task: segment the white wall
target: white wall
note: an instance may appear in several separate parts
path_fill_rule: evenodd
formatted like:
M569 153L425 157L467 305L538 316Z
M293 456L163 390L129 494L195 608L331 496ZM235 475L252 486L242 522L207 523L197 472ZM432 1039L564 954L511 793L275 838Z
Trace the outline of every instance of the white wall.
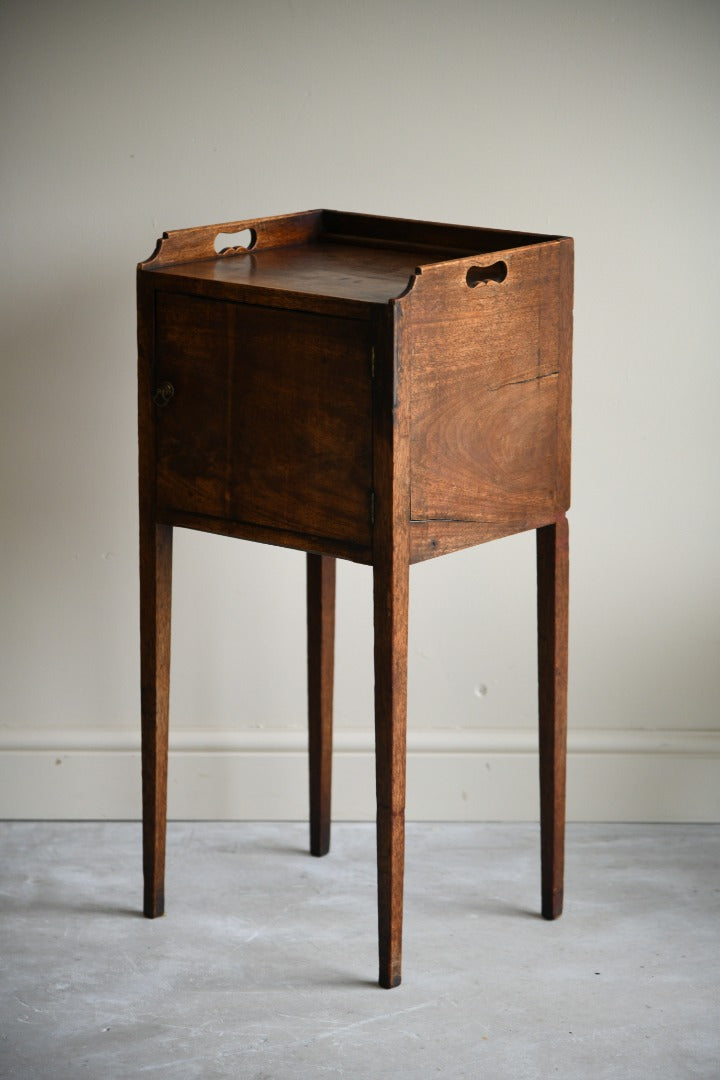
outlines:
M342 2L336 0L4 2L0 6L2 209L2 475L0 813L8 816L135 817L139 813L134 268L163 230L319 206L574 235L576 242L576 291L570 724L570 813L572 817L716 820L720 817L718 407L718 138L720 6L713 2ZM304 558L296 553L177 531L175 563L171 811L179 816L301 817L305 814ZM536 812L533 536L527 534L413 568L411 597L409 814L416 817L532 817ZM371 572L343 563L339 571L336 815L372 816Z

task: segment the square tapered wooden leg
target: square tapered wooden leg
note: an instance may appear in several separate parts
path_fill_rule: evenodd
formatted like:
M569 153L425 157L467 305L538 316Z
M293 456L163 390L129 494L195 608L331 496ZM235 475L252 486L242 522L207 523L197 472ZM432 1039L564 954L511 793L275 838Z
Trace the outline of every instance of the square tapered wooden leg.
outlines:
M164 878L167 799L168 721L169 696L172 557L172 527L141 521L140 550L141 671L143 835L144 913L150 919L164 914Z
M307 554L307 624L310 811L310 850L313 855L322 856L328 852L330 843L333 707L334 651L336 561L334 557Z
M540 780L541 810L542 914L545 919L555 919L562 913L563 895L566 782L569 553L567 518L563 515L555 523L537 530L538 650Z
M379 928L379 984L388 989L400 984L401 978L403 903L406 742L409 566L407 560L396 551L392 556L374 567L376 783L377 805L378 924Z

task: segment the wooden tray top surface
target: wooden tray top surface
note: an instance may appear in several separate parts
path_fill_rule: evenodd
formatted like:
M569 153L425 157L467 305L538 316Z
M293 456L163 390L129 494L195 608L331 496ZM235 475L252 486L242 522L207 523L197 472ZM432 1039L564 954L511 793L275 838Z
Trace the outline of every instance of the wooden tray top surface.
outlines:
M391 249L330 242L320 242L261 250L212 259L195 261L162 268L164 274L193 279L375 303L385 303L403 292L417 267L423 263L446 261L456 257L456 252L433 252L429 259L427 249Z
M260 290L365 303L384 303L405 293L418 267L545 243L557 238L535 234L427 223L323 210L280 217L166 233L153 258L140 265L142 269L197 283L203 292L215 286L227 291L235 286L245 295L248 287ZM228 248L216 254L212 246L218 231L232 243L233 230L243 231L252 233L252 245Z

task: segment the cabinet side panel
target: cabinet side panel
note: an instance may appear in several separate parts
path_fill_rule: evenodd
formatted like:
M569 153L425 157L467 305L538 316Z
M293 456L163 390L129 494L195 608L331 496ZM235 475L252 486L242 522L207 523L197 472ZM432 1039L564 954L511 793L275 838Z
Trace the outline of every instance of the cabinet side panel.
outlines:
M557 511L566 512L570 506L571 492L571 417L573 326L574 282L574 247L572 239L567 239L560 250L558 286L559 306L557 347L559 356L558 403L558 472Z
M565 472L569 466L569 351L567 335L565 272L569 240L425 268L406 298L411 360L411 511L413 520L457 520L519 524L528 520L551 520L568 487ZM468 284L468 271L493 264L505 278ZM471 272L470 283L483 275Z

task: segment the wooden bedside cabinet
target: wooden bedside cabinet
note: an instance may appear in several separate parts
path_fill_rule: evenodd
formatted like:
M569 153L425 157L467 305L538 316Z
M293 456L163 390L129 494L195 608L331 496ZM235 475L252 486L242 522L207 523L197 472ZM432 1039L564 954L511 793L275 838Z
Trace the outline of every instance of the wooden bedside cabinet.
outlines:
M409 564L528 529L537 529L542 914L555 919L562 909L565 788L570 414L573 254L572 239L319 210L303 213L165 233L152 257L138 267L142 737L145 915L162 915L166 817L172 532L175 525L307 551L309 738L311 852L321 856L329 849L335 580L336 557L373 567L380 985L400 983L403 890Z

